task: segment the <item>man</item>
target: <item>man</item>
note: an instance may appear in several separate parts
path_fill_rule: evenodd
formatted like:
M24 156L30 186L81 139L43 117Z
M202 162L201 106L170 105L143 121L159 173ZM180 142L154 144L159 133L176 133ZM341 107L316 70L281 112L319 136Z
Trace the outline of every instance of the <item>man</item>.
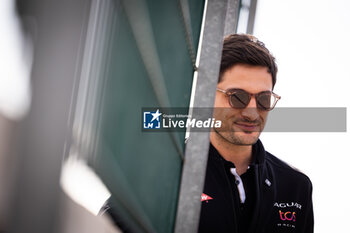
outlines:
M202 198L202 206L199 227L199 232L222 233L228 232L233 233L263 233L286 232L308 233L313 231L312 184L308 177L294 169L265 150L259 138L267 119L268 111L272 110L280 97L272 92L276 81L277 66L274 58L264 44L251 35L235 34L225 38L223 48L219 79L217 86L215 103L214 118L222 121L222 128L213 130L210 135L210 148L205 183Z

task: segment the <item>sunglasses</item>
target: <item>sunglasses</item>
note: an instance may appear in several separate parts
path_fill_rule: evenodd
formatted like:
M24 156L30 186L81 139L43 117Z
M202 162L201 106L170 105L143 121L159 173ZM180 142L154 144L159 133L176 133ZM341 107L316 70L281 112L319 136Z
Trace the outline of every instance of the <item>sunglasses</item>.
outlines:
M229 102L231 107L238 109L243 109L247 107L250 102L252 96L254 96L256 101L257 107L258 109L266 111L269 111L273 109L281 97L271 91L265 91L255 94L253 94L241 89L232 89L224 90L217 88L217 91L221 92L228 96L229 98Z

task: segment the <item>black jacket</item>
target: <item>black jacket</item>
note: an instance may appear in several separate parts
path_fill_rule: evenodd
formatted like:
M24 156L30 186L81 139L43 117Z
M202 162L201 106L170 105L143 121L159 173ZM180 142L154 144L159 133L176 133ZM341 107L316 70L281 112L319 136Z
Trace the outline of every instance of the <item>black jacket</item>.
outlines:
M212 145L209 154L204 190L203 193L211 198L202 202L202 206L200 218L199 229L199 233L223 233L227 232L234 233L238 232L257 233L287 233L291 232L300 233L309 233L313 232L312 184L307 176L291 167L271 154L265 151L260 139L253 147L253 156L256 162L250 166L253 175L252 182L254 193L250 190L252 197L251 203L254 203L252 209L249 219L244 219L248 224L248 230L239 231L238 227L242 220L238 223L240 202L237 196L237 187L230 180L225 164L226 162Z

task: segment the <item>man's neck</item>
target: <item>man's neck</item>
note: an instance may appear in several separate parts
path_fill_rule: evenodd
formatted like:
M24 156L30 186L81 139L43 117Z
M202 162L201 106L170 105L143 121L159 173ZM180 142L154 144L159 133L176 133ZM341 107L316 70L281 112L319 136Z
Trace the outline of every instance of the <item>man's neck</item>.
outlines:
M210 136L210 139L211 143L225 160L232 162L235 165L237 173L240 175L246 172L248 168L248 167L251 163L252 157L252 145L237 145L229 142L220 136L216 133L212 132Z

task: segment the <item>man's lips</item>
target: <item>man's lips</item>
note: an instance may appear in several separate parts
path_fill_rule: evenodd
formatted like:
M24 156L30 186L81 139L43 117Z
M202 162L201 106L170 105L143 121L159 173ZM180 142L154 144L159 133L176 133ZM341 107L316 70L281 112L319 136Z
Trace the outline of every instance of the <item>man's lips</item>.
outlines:
M240 128L245 131L258 131L259 129L259 124L254 123L238 122L233 123Z

